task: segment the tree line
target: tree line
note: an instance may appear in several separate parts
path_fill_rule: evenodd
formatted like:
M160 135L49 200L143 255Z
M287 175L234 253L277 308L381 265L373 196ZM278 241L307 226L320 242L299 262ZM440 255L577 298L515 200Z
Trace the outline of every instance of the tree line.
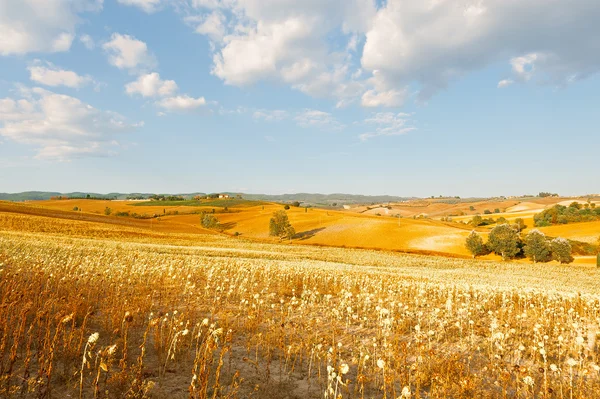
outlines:
M568 206L556 205L539 213L534 216L535 227L544 227L554 225L600 220L600 207L596 207L596 204L592 202L581 204L577 202L573 202Z
M525 256L535 263L540 262L548 262L552 260L556 260L562 264L568 264L573 262L571 243L566 239L559 237L549 240L544 233L536 229L531 231L522 239L518 228L507 224L503 224L493 228L490 233L486 244L480 235L474 231L467 237L465 246L474 257L480 256L494 253L501 256L503 260L513 259L520 256Z

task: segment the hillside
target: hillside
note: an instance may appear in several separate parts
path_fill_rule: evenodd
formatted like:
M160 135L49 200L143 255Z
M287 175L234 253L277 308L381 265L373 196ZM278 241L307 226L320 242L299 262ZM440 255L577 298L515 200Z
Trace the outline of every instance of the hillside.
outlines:
M510 222L522 217L527 226L526 232L533 227L533 215L556 202L565 199L519 201L512 200L449 204L434 200L416 200L371 208L355 207L347 210L292 207L286 212L297 233L293 241L295 245L312 245L374 249L426 254L436 254L448 257L470 257L464 245L466 237L473 228L468 223L473 216L465 213L470 212L474 214L483 209L496 208L506 211L483 216L495 219L503 217ZM34 201L23 204L2 203L0 210L38 215L45 212L58 212L49 216L143 228L156 232L196 234L206 233L213 234L235 235L247 239L266 242L278 242L275 238L269 236L269 221L275 211L284 209L281 204L246 200L212 200L171 202L161 201L144 202L134 201L81 200ZM600 223L584 223L541 229L550 237L559 236L592 244L600 235ZM203 229L200 224L200 216L203 212L214 213L223 228L219 232ZM594 259L590 255L575 258L578 263L594 263ZM453 217L451 222L445 220L447 213L455 213L460 210L466 215ZM485 236L494 225L477 228ZM487 255L484 259L497 259L496 255ZM111 208L110 216L105 215L106 208Z

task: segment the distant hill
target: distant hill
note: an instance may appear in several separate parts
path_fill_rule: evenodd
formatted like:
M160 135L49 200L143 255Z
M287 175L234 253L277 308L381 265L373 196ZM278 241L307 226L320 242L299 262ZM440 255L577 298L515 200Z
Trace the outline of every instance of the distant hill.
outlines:
M331 194L305 193L275 195L261 194L251 194L228 192L223 192L223 194L228 194L233 197L238 194L242 195L244 199L277 202L289 202L298 201L305 204L320 205L325 205L330 206L334 204L358 204L379 203L396 202L414 199L414 197L403 197L383 195L379 196L375 196L335 193ZM88 195L93 198L125 200L132 197L147 198L156 193L112 193L104 194L88 192L73 192L67 193L31 191L30 192L14 193L0 193L0 200L19 201L47 200L51 198L60 196L74 198L84 198ZM205 193L195 192L197 193L177 194L170 194L184 197L190 199L198 195L206 195Z

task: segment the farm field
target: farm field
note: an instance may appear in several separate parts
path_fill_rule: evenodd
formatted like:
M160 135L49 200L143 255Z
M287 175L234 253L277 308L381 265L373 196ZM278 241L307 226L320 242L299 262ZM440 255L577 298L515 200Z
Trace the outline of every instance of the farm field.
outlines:
M464 245L466 238L473 228L467 224L476 213L496 219L503 217L512 223L518 218L523 219L527 227L524 234L534 228L533 215L558 203L568 204L574 201L585 202L587 199L539 198L520 201L510 199L503 201L496 200L454 204L425 200L382 206L374 206L366 212L364 206L344 210L292 207L287 211L291 223L298 233L294 243L300 245L318 245L339 247L379 249L424 254L436 254L455 257L470 257ZM274 211L282 209L282 204L234 200L188 201L170 203L166 202L75 200L38 201L25 203L24 207L35 207L49 211L58 210L94 220L107 220L113 223L131 223L141 227L150 226L154 231L191 234L216 233L200 227L200 213L214 211L226 235L238 234L245 238L269 242L277 241L269 236L268 223ZM594 244L600 235L600 222L591 222L549 227L540 229L550 237L561 237ZM160 217L148 220L114 216L117 212ZM585 264L595 263L595 258L588 256L575 256L575 262ZM471 214L452 217L453 222L442 222L440 218L458 211ZM425 213L427 208L441 217L413 218ZM483 210L494 210L497 208L506 212L483 214ZM485 236L493 226L477 228ZM110 217L104 216L104 211L108 206L113 211ZM483 259L498 260L496 255L487 255ZM10 206L9 203L0 203L0 208ZM83 211L73 212L74 207ZM405 215L399 218L393 216L398 214ZM472 205L475 211L468 210Z
M258 242L241 237L157 230L151 224L133 225L66 219L41 208L39 215L0 211L0 317L5 321L0 328L0 396L8 398L69 397L102 398L384 398L595 398L600 390L597 337L599 331L600 281L595 266L505 263L365 250Z

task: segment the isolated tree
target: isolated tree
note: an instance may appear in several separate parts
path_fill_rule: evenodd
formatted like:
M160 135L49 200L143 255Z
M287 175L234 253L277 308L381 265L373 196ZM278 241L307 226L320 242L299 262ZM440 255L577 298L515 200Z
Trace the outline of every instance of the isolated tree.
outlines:
M216 229L221 226L217 218L212 214L203 214L201 217L201 223L202 227L209 229Z
M470 211L475 211L475 207L471 205L469 208Z
M269 232L270 236L275 236L281 238L279 239L287 238L291 240L295 234L295 230L290 224L288 216L286 212L281 210L273 213L273 217L270 219L269 226Z
M105 207L104 214L108 216L109 215L112 213L112 209L108 207Z
M473 258L486 254L486 247L480 235L473 230L467 238L466 241L466 247L473 256Z
M290 207L287 203L284 207L285 210L289 210L290 208Z
M551 250L550 245L547 240L545 234L536 229L529 232L525 238L525 246L524 251L525 255L535 263L540 262L547 262L551 260Z
M572 247L568 240L561 237L558 237L551 241L551 247L552 255L553 259L563 264L568 264L573 262L572 251Z
M291 204L293 205L291 206L298 207L300 206L300 202L299 201L295 201Z
M503 260L512 259L520 252L519 243L519 236L516 230L506 223L493 228L490 233L487 245L489 249L497 254L501 255Z

